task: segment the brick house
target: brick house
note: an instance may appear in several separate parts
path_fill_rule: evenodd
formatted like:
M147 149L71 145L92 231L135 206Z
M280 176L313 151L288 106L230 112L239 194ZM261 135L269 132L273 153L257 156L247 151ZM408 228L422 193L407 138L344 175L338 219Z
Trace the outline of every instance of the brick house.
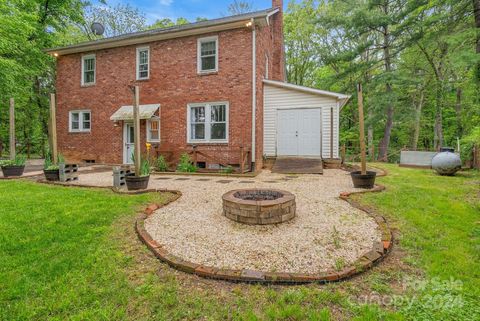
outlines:
M338 113L350 96L285 83L285 57L283 39L283 0L273 0L271 9L163 29L151 30L46 50L57 58L57 77L56 81L58 149L68 161L113 164L131 163L133 148L133 97L131 86L140 86L141 146L149 141L158 153L175 162L182 153L199 150L198 160L200 166L215 168L226 164L239 165L243 158L256 169L261 168L264 157L291 156L338 157Z

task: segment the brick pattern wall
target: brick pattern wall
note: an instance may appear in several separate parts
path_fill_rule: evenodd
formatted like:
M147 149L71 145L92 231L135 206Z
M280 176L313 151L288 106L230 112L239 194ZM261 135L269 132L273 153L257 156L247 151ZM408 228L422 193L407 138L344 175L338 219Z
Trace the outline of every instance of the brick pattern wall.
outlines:
M272 26L265 26L263 27L258 27L256 31L256 48L257 46L256 55L257 68L256 81L256 126L257 130L256 141L256 165L258 169L263 167L263 108L264 104L263 87L264 89L263 81L266 77L271 78L273 73L273 65L275 61L273 56L274 50L274 45L272 33Z
M123 124L117 128L109 118L121 105L132 105L133 98L129 85L140 85L140 104L160 103L161 137L160 150L174 150L177 158L182 151L191 147L187 143L187 103L228 101L230 106L229 144L210 144L201 146L202 150L209 150L212 154L229 158L233 162L238 162L238 153L226 152L243 146L251 148L251 66L251 30L244 28L217 33L219 40L219 73L201 76L197 74L197 41L198 37L188 37L150 43L150 79L145 81L135 81L136 46L121 47L96 52L96 85L88 87L81 87L81 54L76 54L58 57L57 66L57 122L59 149L69 161L95 160L102 163L123 163ZM70 110L90 109L92 113L91 133L68 133L68 115ZM142 121L142 149L146 139L145 121ZM213 35L207 34L200 37Z
M271 79L279 81L285 81L286 77L285 72L285 59L283 25L283 0L272 0L272 7L280 9L280 12L276 14L272 17L272 25L273 29L272 32L274 44L273 43L274 49L273 55L274 57L273 71Z
M57 57L57 126L59 150L69 162L80 162L86 160L94 160L98 163L118 164L123 162L123 122L115 126L109 117L123 105L133 105L133 96L129 86L136 85L140 86L140 104L161 104L160 115L161 143L153 145L155 149L167 152L174 162L181 153L192 148L187 142L187 103L229 101L229 144L198 144L198 149L212 156L226 160L232 164L238 164L240 147L251 149L252 103L252 32L249 27L216 33L161 41L135 46L129 46L96 51L96 85L85 87L81 87L81 53ZM275 34L283 31L281 14L272 16L270 26L257 27L256 120L256 168L261 168L263 161L263 80L266 74L266 62L268 57L269 79L284 80L283 35ZM207 75L197 75L197 39L217 35L219 39L219 72ZM91 110L91 133L68 133L69 110ZM150 80L136 81L136 47L150 46ZM141 145L144 153L146 138L146 121L141 121ZM273 0L273 6L282 5L282 1ZM198 161L209 161L200 157Z

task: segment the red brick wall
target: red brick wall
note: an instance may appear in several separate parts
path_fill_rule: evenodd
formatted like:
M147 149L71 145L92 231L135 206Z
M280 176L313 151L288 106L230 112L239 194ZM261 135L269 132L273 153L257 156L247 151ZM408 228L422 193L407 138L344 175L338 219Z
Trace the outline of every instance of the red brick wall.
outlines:
M273 72L271 79L281 81L285 81L285 58L284 45L283 22L283 0L272 0L272 7L280 9L280 12L276 14L272 17L273 37L274 45L273 43L274 48L273 57L274 57Z
M273 57L274 47L272 32L272 26L266 26L264 27L258 27L256 31L256 60L257 64L256 85L256 103L257 107L256 112L256 126L257 130L256 139L256 161L257 169L262 168L263 164L263 103L263 81L267 76L266 68L268 67L268 77L271 79L273 71L273 66L275 62ZM267 65L267 59L268 61L268 66Z
M115 127L110 117L121 105L132 105L132 94L127 86L136 84L140 86L140 104L161 103L161 139L160 150L176 150L176 157L183 150L190 148L187 144L186 130L187 122L187 103L229 101L230 105L229 144L201 145L201 149L211 150L210 154L227 158L233 163L238 162L238 151L240 146L251 147L251 95L252 73L251 56L252 34L250 28L219 32L219 70L216 74L201 76L197 74L197 37L188 37L145 44L150 46L150 79L146 81L135 81L136 46L132 46L96 51L96 86L81 87L81 54L75 54L59 57L57 64L57 124L59 150L70 161L95 160L101 163L123 163L123 126ZM69 110L90 109L92 113L92 126L91 133L68 133L68 116ZM142 121L142 147L145 140L145 121ZM207 34L200 37L213 35Z
M198 144L198 149L214 157L225 159L232 164L238 164L240 147L251 148L252 72L252 32L249 27L217 33L155 42L138 46L150 45L150 79L145 81L136 81L136 46L123 47L96 51L96 85L89 87L81 87L81 54L75 54L59 57L57 63L57 126L59 150L70 162L80 162L84 160L94 160L99 163L123 163L123 122L117 128L109 118L122 105L132 105L133 98L129 85L140 85L140 104L161 104L161 143L155 147L163 151L173 152L173 159L177 159L182 152L191 149L191 145L187 144L187 103L228 101L230 105L229 116L229 144ZM270 26L257 27L256 118L256 158L257 168L261 168L263 160L263 82L266 72L266 56L269 61L269 79L284 80L283 45L283 35L277 36L273 33L283 30L281 18L274 17ZM219 40L219 71L215 74L201 76L197 74L197 38L218 34ZM89 109L92 113L91 133L68 133L68 114L70 110ZM145 121L142 121L141 136L143 150L145 145ZM200 157L198 161L206 161Z

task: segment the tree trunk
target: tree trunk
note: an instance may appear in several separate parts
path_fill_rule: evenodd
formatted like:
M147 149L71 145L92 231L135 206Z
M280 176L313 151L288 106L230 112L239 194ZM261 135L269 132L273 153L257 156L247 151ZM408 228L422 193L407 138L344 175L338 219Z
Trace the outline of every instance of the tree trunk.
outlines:
M475 26L477 31L476 34L476 53L480 55L480 0L472 0L473 5L473 9L475 21ZM477 80L480 84L480 63L477 63L477 67L476 72Z
M387 118L384 131L384 135L381 141L380 140L379 149L378 160L380 161L387 162L388 160L388 151L393 123L393 119L394 111L393 104L390 104L387 110ZM391 92L391 87L389 91Z
M420 96L419 102L418 103L415 107L415 117L414 130L412 142L412 148L413 150L417 150L418 146L419 135L420 131L421 115L424 102L425 95L424 90L422 90Z
M369 123L367 131L367 135L368 151L369 158L373 161L375 159L375 155L373 155L373 151L372 147L374 143L373 141L374 135L374 131L371 122L372 117L373 117L371 108L369 108L368 115Z
M391 133L393 125L394 110L394 106L391 100L391 95L393 91L390 83L386 83L386 89L387 99L389 100L386 115L387 117L384 132L384 136L380 142L379 147L378 160L384 162L388 161L388 150L390 142ZM388 75L392 69L391 63L390 50L389 44L390 46L389 35L390 37L388 26L384 26L384 48L385 70ZM385 13L388 13L388 3L384 6Z
M439 80L437 80L436 85L436 109L435 116L434 139L434 150L439 151L443 144L443 133L442 100L442 91L443 89L441 84Z
M457 88L456 93L456 103L455 108L456 112L457 130L457 135L458 139L463 137L463 133L462 114L462 96L463 92L461 88Z

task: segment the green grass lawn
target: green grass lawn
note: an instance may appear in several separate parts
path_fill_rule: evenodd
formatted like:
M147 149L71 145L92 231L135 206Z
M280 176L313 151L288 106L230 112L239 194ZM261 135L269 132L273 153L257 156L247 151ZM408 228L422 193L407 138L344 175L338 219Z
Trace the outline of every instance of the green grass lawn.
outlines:
M387 217L397 236L397 243L388 258L372 270L349 281L327 285L287 286L268 286L236 284L207 280L176 271L159 262L137 239L133 229L135 213L149 202L166 202L171 194L129 196L115 194L109 191L41 185L26 181L0 181L0 320L277 320L478 320L478 303L480 280L480 174L472 172L462 173L455 177L440 177L429 171L403 169L383 164L391 174L378 180L387 187L387 192L358 196L361 202L376 208ZM404 298L396 304L375 300L379 296ZM402 281L407 278L418 280L415 287L402 288ZM361 298L374 298L366 301Z

